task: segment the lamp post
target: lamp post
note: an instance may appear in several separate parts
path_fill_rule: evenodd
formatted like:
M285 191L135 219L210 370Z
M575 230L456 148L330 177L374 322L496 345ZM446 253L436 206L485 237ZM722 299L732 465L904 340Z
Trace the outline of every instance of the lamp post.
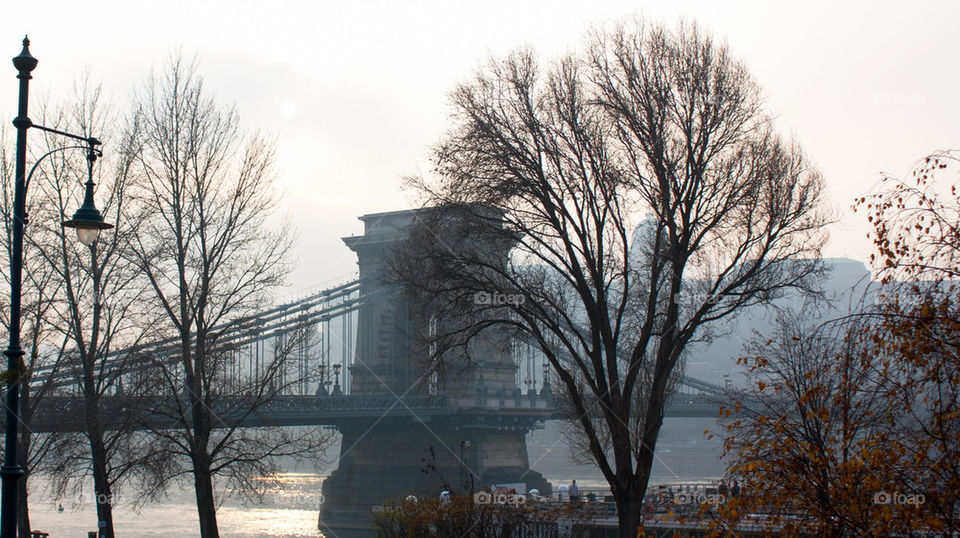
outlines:
M552 396L551 386L549 382L549 363L545 360L542 365L542 370L543 380L542 387L540 393L540 398L546 400L549 406L549 401Z
M460 474L460 489L461 495L466 495L466 489L465 468L466 466L464 458L465 457L464 452L466 448L470 448L471 444L470 440L461 440L460 447Z
M331 395L337 396L342 395L342 392L339 381L340 370L342 365L338 363L333 365L333 369L335 374L335 382L333 390Z
M3 465L0 469L0 496L0 538L17 538L18 481L25 473L18 463L19 408L20 380L25 368L20 340L20 334L24 227L26 219L26 194L30 179L40 161L56 152L77 148L87 149L88 175L84 202L70 221L63 222L64 226L76 229L80 241L89 247L97 238L101 230L112 228L103 219L93 202L93 188L92 173L94 164L100 152L97 148L101 142L94 137L84 137L33 124L28 115L28 93L31 74L38 62L29 52L29 41L25 36L21 53L12 60L18 72L19 86L18 114L13 123L17 131L16 143L14 200L11 241L10 278L9 345L4 352L8 360L7 370L3 375L7 383L6 406L6 429ZM36 162L28 175L26 171L26 135L31 127L84 142L85 146L67 146L55 149L45 154Z

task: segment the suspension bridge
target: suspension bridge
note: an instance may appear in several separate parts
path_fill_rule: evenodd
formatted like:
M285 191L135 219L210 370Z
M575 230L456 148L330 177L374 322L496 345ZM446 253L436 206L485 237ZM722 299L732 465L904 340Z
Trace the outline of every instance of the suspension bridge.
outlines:
M437 487L419 471L426 451L434 455L433 467L454 476L469 470L471 480L484 484L522 481L547 493L551 485L528 465L525 433L561 416L548 370L532 346L484 342L473 352L484 358L450 375L438 376L417 359L427 353L415 336L432 322L398 288L383 284L380 277L397 245L404 240L414 214L413 210L362 216L365 234L342 239L359 257L357 277L212 329L210 337L218 342L221 363L214 397L209 399L215 427L332 426L342 434L339 468L325 481L321 528L368 528L369 507L393 496ZM182 426L185 415L177 410L190 405L185 394L156 394L144 390L137 377L160 366L175 366L179 342L172 335L112 353L108 362L119 366L100 371L101 382L113 388L101 401L106 428L128 426L133 408L139 410L134 428L159 429ZM39 401L29 426L34 432L78 430L82 427L83 405L68 365L36 369L34 379L52 376L55 393ZM686 376L679 391L671 397L665 414L670 417L715 417L726 400L724 387ZM256 380L269 378L271 398L263 398Z
M366 305L382 302L393 296L386 287L373 286L373 292L361 294L361 279L354 279L258 313L218 329L220 345L231 350L228 365L212 408L224 425L249 427L337 425L357 417L386 417L415 413L422 417L483 411L501 414L504 420L534 417L538 420L562 419L548 382L548 366L537 360L534 350L524 347L511 359L515 369L513 387L477 385L473 394L459 397L434 393L403 396L399 393L373 394L352 391L351 374L357 368L355 352L357 312ZM106 417L119 417L134 406L150 411L140 418L140 429L177 428L175 406L188 404L174 401L167 395L133 395L124 393L123 377L155 365L157 358L176 357L178 343L173 337L114 353L123 366L105 375L114 392L100 399ZM68 374L52 382L57 394L41 399L30 426L35 432L74 431L83 428L83 405L72 386L75 382ZM682 389L670 398L665 415L669 417L715 417L723 404L730 402L725 388L687 375L680 379ZM275 360L276 342L307 327L318 327L316 342L301 340L293 351L296 356L285 361L288 370L277 376L278 394L263 400L237 392L245 383L241 382ZM55 375L58 370L48 366L35 371L35 376ZM107 419L105 428L120 427L119 419Z

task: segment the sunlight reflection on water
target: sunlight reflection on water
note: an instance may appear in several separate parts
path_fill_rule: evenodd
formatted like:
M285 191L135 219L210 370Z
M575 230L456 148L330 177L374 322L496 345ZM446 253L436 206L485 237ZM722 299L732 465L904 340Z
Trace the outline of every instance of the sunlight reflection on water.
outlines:
M227 500L218 510L218 522L221 536L242 538L265 537L322 537L317 525L322 477L316 474L289 473L278 476L278 482L268 487L266 494L260 502L255 501L245 505L235 498ZM142 537L199 536L197 513L193 503L192 488L171 492L169 498L163 502L146 504L138 513L122 500L114 515L117 536ZM66 499L62 501L64 511L60 512L38 493L31 497L31 525L33 529L49 533L51 538L66 537L85 537L88 531L96 530L96 509L89 498ZM32 491L42 490L42 479L34 478L35 482Z

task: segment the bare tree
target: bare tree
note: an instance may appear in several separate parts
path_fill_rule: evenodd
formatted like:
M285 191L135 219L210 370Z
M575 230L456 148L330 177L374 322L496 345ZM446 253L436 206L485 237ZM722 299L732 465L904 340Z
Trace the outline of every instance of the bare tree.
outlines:
M121 351L138 343L153 321L143 299L143 284L138 266L131 258L133 215L129 204L131 156L128 135L113 136L111 115L101 101L100 89L85 76L76 83L74 103L60 112L43 113L43 123L69 131L97 137L109 144L114 138L119 139L112 156L95 168L98 154L87 152L64 153L50 164L36 180L39 196L51 203L34 217L39 228L33 236L34 245L63 287L63 294L54 304L50 321L67 341L69 354L57 378L58 385L77 388L75 417L85 442L77 446L61 445L57 465L52 468L60 494L72 487L82 488L92 473L98 521L105 536L114 537L113 510L115 493L124 483L150 484L149 475L163 455L152 438L136 431L147 410L137 398L142 391L134 383L146 381L143 376L129 375L133 357ZM82 245L61 223L69 218L84 196L83 182L97 171L101 211L116 227L89 246ZM125 398L121 411L108 397L114 395ZM63 140L48 138L48 149L61 147Z
M412 179L431 209L422 211L408 247L397 262L399 276L421 291L438 323L433 359L468 355L473 338L496 330L538 345L576 414L576 422L594 460L612 488L623 538L636 534L672 375L689 343L714 335L718 322L748 306L770 300L789 288L805 288L817 271L825 217L820 208L822 181L795 144L780 139L760 107L759 90L743 66L694 25L683 24L674 31L637 22L594 32L582 54L566 57L542 69L531 51L519 51L489 63L451 93L454 126L435 151L437 179Z
M169 359L157 356L155 364L163 373L173 407L168 411L178 428L156 431L188 465L171 473L193 474L202 537L218 537L214 475L226 476L242 492L259 490L251 478L278 470L271 456L314 454L325 439L314 431L241 428L244 420L286 388L281 376L291 348L310 331L296 331L282 342L271 360L229 388L242 398L222 398L233 350L220 339L245 317L264 304L290 268L286 261L292 234L285 226L272 232L265 222L271 217L275 202L272 144L257 135L244 136L239 129L237 111L219 106L206 94L194 64L172 56L161 75L152 78L138 99L136 169L140 183L138 202L143 213L134 237L136 258L165 320L161 330L175 339L177 349Z
M42 369L56 372L61 365L65 343L54 338L55 328L50 321L53 302L61 290L61 285L34 245L28 242L24 245L24 285L22 293L22 320L28 351L20 378L20 436L18 440L18 462L25 474L18 484L18 536L30 537L28 482L32 474L43 467L52 448L63 438L55 433L35 433L32 428L38 409L42 407L46 396L51 395L54 389L52 376L35 376L35 372ZM0 129L0 173L5 180L0 195L0 214L3 220L2 244L8 260L11 256L13 163L7 152L8 146L4 131ZM0 318L4 328L9 328L8 309L0 309ZM32 214L43 201L33 197L27 211ZM5 264L0 272L4 281L9 285L9 264ZM2 302L9 303L8 285L2 291Z

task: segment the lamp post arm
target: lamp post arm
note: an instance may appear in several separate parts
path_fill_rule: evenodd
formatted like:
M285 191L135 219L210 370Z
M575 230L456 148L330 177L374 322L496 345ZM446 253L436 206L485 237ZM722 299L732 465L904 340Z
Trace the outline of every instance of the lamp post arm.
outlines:
M36 161L31 168L26 178L24 187L25 195L29 188L31 179L34 173L43 160L52 154L70 149L89 149L85 146L74 145L76 146L66 146L50 150L38 159Z
M93 137L87 137L33 123L28 116L22 115L15 120L17 127L27 129L32 128L84 142L88 145L82 146L76 145L53 149L36 160L25 180L25 193L29 187L30 179L40 163L47 157L57 152L69 149L84 149L88 151L87 158L89 165L89 175L92 179L92 172L93 164L99 156L102 156L102 151L96 147L103 144L99 139Z
M28 124L27 128L35 128L47 132L81 141L86 142L90 148L100 145L102 144L96 137L86 137L59 130L54 128L46 127L42 125L32 123L29 118L25 118Z

